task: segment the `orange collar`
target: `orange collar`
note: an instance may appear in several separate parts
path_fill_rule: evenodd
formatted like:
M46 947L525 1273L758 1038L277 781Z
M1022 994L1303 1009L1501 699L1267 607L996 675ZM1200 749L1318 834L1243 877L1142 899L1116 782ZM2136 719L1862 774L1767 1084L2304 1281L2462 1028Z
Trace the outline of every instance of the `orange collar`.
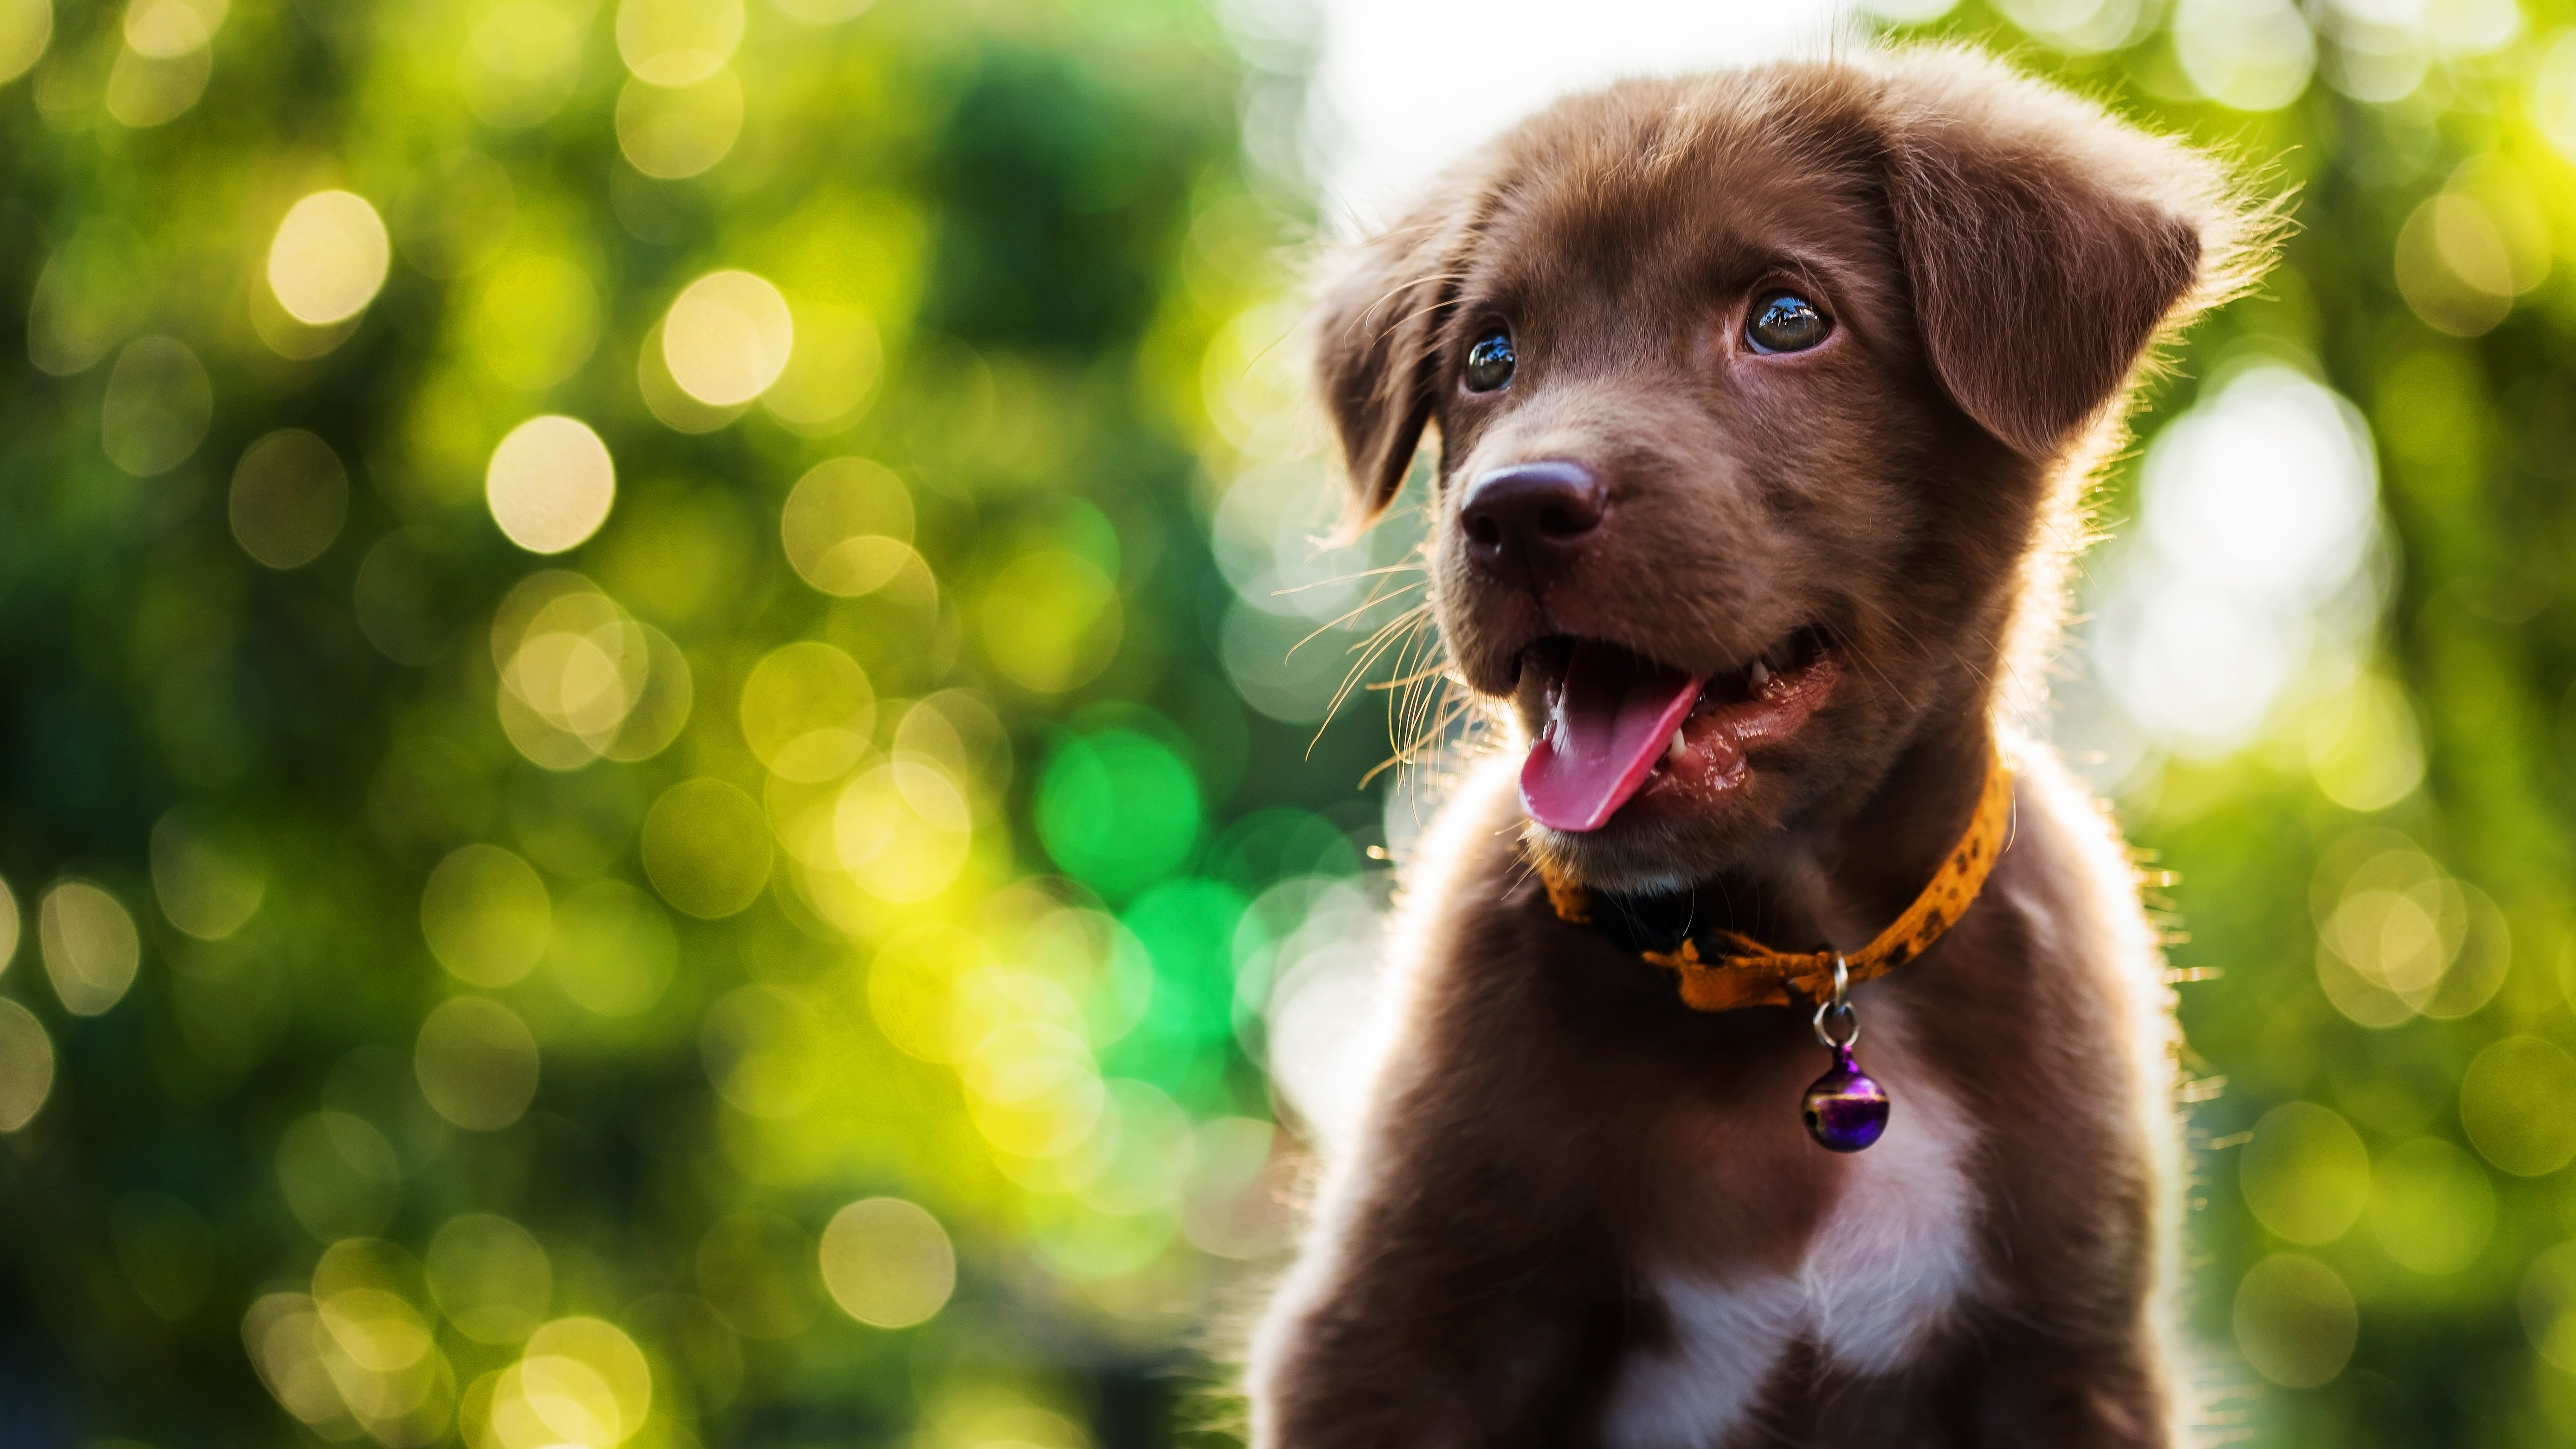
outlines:
M1923 954L1973 903L2008 841L2014 801L2011 770L1998 752L1991 763L1978 804L1966 831L1925 888L1899 917L1864 948L1844 958L1848 981L1855 984L1879 977ZM1673 951L1640 950L1643 960L1678 972L1682 1000L1696 1011L1717 1012L1752 1006L1792 1004L1792 994L1812 1004L1833 999L1835 953L1829 949L1802 953L1779 952L1737 932L1712 929L1684 935ZM1594 897L1585 887L1561 881L1542 867L1541 875L1556 915L1571 923L1594 924Z

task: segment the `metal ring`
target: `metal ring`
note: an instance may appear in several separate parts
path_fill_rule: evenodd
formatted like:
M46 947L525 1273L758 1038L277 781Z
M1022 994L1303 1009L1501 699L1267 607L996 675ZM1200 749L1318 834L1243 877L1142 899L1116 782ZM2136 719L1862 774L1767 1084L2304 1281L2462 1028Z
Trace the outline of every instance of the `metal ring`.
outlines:
M1835 1051L1846 1050L1855 1045L1861 1034L1856 1012L1848 1001L1848 966L1843 954L1836 952L1833 959L1833 991L1831 997L1817 1007L1813 1020L1814 1031L1820 1043ZM1847 1034L1837 1038L1827 1026L1828 1019L1839 1019Z

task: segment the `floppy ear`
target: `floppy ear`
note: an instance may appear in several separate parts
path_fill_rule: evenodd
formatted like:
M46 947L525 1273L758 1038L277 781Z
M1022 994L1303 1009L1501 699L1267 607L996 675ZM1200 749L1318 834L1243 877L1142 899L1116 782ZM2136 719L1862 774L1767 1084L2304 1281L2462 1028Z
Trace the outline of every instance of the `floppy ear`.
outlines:
M1397 494L1431 416L1436 392L1434 340L1456 284L1447 253L1458 231L1449 218L1454 214L1445 189L1397 227L1358 248L1341 272L1322 291L1314 318L1314 341L1317 378L1342 449L1351 492L1344 522L1344 532L1356 533L1374 520Z
M2232 180L2216 161L2177 142L2147 135L2084 101L2038 84L1983 56L1937 50L1900 58L1888 95L1888 195L1929 362L1959 408L2015 450L2036 460L2051 457L2117 393L2158 331L2249 283L2256 220L2236 198Z

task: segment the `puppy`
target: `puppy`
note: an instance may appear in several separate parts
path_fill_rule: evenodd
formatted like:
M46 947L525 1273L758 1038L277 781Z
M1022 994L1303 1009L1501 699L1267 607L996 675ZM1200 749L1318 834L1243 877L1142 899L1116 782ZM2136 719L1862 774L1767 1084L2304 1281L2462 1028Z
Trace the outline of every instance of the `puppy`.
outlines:
M1455 674L1522 744L1472 773L1406 866L1395 974L1401 1024L1355 1146L1327 1167L1303 1251L1256 1331L1247 1378L1256 1447L2170 1445L2188 1424L2165 1319L2182 1174L2170 994L2128 857L2102 810L2045 751L2005 728L2057 631L2082 482L2122 440L2125 393L2156 341L2252 281L2272 223L2221 163L1971 52L1921 49L1622 85L1555 104L1465 161L1325 291L1319 371L1364 523L1394 496L1427 429L1439 439L1426 561ZM1837 1154L1800 1126L1801 1093L1859 1022L1858 1058L1893 1103L1877 1146ZM1827 969L1903 917L1932 923L1840 998ZM1708 967L1675 939L1819 953L1768 977ZM1984 820L2001 852L1963 877Z

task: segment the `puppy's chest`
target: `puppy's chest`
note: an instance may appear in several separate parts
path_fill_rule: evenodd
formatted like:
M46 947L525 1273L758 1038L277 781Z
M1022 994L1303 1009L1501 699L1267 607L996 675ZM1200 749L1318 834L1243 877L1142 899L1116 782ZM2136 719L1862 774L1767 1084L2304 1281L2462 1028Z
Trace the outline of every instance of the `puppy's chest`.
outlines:
M1726 1267L1724 1243L1698 1262L1657 1266L1641 1286L1661 1303L1671 1329L1664 1342L1632 1351L1617 1369L1604 1427L1611 1449L1681 1449L1722 1444L1758 1410L1794 1345L1809 1345L1825 1365L1872 1377L1904 1370L1980 1285L1974 1234L1979 1206L1971 1185L1972 1126L1950 1097L1919 1071L1902 1071L1905 1082L1888 1082L1899 1106L1886 1136L1876 1146L1843 1161L1830 1204L1788 1270ZM1764 1183L1737 1179L1709 1192L1759 1195ZM1711 1218L1729 1216L1713 1201Z

